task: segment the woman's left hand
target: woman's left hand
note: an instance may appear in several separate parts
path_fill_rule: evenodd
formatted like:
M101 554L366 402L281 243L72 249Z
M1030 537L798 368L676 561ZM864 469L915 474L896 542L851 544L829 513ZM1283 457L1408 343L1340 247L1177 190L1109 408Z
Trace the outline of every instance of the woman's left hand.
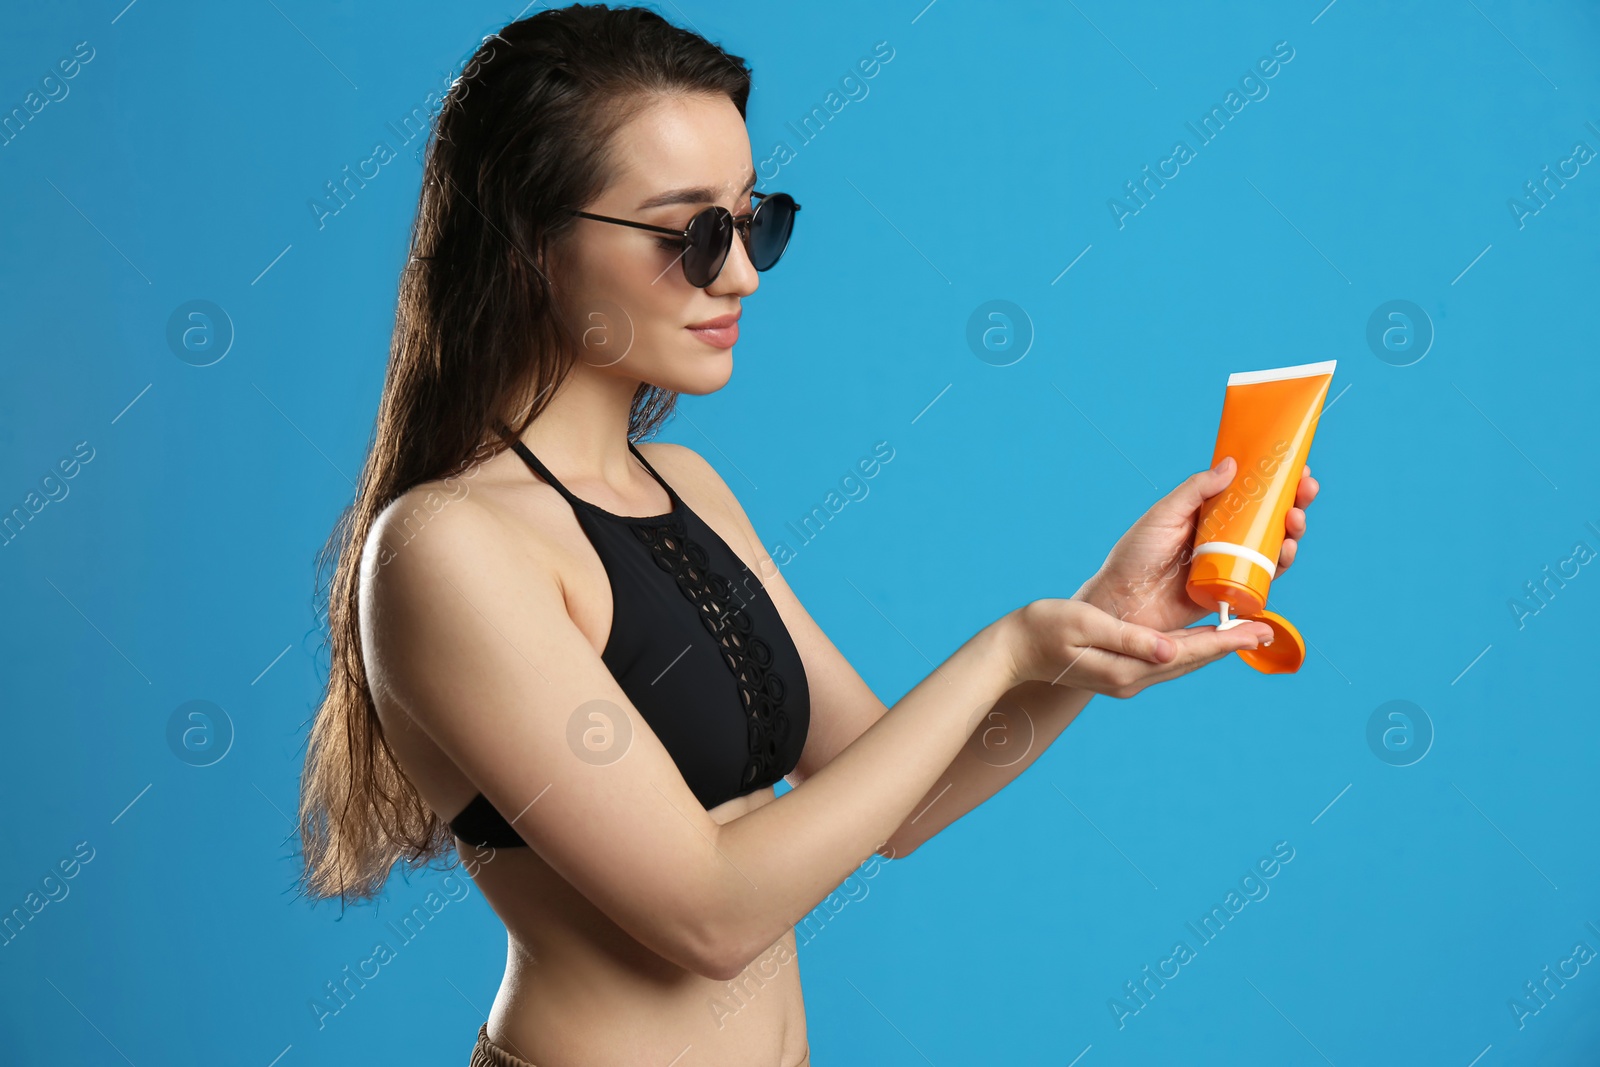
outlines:
M1235 461L1230 455L1211 470L1195 473L1150 508L1118 541L1099 570L1073 595L1125 621L1165 632L1188 626L1209 613L1191 601L1185 589L1190 548L1202 503L1227 488L1235 473ZM1299 541L1307 530L1306 511L1320 488L1307 466L1303 467L1293 503L1285 515L1285 536L1279 555L1277 574L1282 575L1294 562Z

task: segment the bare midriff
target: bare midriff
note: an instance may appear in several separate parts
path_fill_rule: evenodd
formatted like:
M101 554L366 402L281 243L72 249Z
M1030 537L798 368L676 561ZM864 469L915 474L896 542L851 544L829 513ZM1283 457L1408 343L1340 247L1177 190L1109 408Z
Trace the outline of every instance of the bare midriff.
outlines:
M685 969L644 947L556 873L530 848L475 849L463 843L460 847L463 863L508 930L507 968L488 1020L490 1040L537 1066L596 1063L694 1064L699 1067L805 1067L809 1060L806 1025L793 929L756 957L735 980L715 980ZM719 804L707 813L720 825L775 799L770 787Z

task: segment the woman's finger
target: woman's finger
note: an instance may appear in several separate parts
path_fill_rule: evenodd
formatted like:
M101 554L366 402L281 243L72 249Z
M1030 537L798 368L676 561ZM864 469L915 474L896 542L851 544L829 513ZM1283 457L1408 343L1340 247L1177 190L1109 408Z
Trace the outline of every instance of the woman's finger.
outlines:
M1294 505L1304 508L1314 500L1320 488L1320 483L1309 475L1308 467L1297 485Z
M1228 657L1240 649L1227 644L1207 642L1200 645L1196 645L1192 654L1186 655L1150 673L1144 681L1146 687L1177 678ZM1254 640L1242 646L1246 648L1254 647ZM1227 637L1231 630L1220 636Z
M1177 650L1173 639L1150 627L1129 623L1097 609L1084 615L1085 641L1098 648L1153 663L1169 662Z
M1292 538L1285 538L1281 546L1277 572L1280 574L1292 566L1297 554L1297 541Z
M1176 641L1177 653L1170 662L1151 668L1140 676L1140 684L1146 687L1184 675L1244 649L1259 648L1260 641L1272 636L1272 629L1264 623L1249 621L1221 632L1213 625L1193 627L1167 633Z
M1174 642L1175 657L1167 663L1157 664L1094 645L1083 647L1055 680L1056 684L1087 688L1095 692L1108 693L1114 688L1131 685L1138 690L1196 668L1231 653L1241 641L1229 632L1218 636L1228 639L1224 647L1195 644L1186 639ZM1255 643L1254 637L1242 643L1247 647Z
M1301 507L1292 507L1287 512L1285 518L1286 536L1298 540L1303 538L1307 528L1306 513Z
M1261 622L1247 621L1221 632L1213 625L1191 627L1168 631L1162 634L1173 645L1173 656L1166 663L1153 663L1098 645L1085 646L1056 680L1058 684L1087 686L1097 692L1109 692L1111 678L1131 678L1139 690L1192 671L1241 650L1259 647L1259 642L1272 634L1272 628Z
M1272 627L1264 622L1246 619L1222 631L1218 631L1216 624L1208 624L1184 627L1164 632L1166 636L1180 644L1202 638L1209 639L1210 635L1219 635L1237 644L1230 651L1243 647L1254 647L1255 641L1271 639L1274 635Z

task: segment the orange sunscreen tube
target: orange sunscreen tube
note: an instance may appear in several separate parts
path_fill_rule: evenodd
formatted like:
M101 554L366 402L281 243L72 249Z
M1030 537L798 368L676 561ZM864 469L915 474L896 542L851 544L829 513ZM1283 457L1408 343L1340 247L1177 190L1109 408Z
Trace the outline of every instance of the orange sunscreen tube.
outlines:
M1201 506L1186 589L1195 604L1218 613L1218 629L1228 629L1246 619L1265 622L1275 630L1272 640L1261 648L1240 650L1237 655L1263 673L1294 673L1303 663L1305 652L1303 637L1285 618L1265 609L1284 536L1285 513L1291 508L1337 361L1327 361L1229 375L1212 465L1233 455L1237 471L1227 488Z

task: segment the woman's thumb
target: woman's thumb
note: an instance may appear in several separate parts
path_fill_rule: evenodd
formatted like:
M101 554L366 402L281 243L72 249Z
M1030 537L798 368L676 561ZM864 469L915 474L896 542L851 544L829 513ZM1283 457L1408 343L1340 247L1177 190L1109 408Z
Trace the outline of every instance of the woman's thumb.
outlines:
M1169 498L1174 505L1185 514L1190 514L1206 500L1222 492L1231 482L1235 472L1235 462L1232 456L1226 456L1212 468L1195 473L1185 480Z

